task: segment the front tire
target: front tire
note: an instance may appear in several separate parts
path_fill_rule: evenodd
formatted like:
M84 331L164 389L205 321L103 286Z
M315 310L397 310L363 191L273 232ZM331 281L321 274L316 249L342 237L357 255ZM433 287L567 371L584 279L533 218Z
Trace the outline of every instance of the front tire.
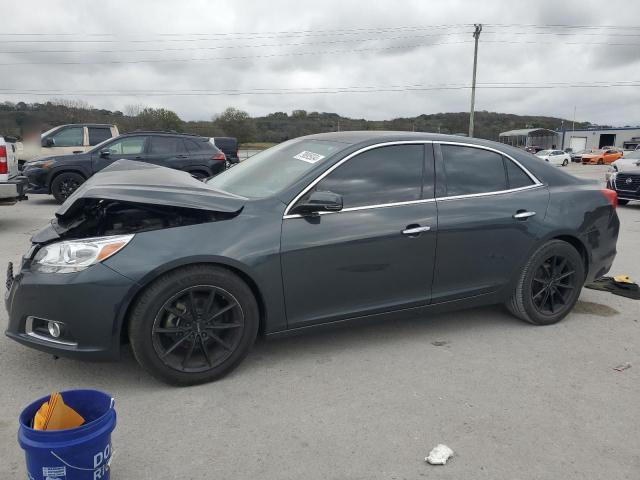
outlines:
M579 252L570 244L561 240L552 240L541 246L531 257L523 269L513 292L506 305L511 313L521 319L536 325L548 325L556 323L563 319L571 310L578 299L585 277L583 260Z
M625 199L618 199L618 205L623 206L628 204L629 202L629 200Z
M191 385L213 381L230 372L246 357L254 342L259 328L259 312L256 300L250 288L235 274L223 268L207 265L195 265L170 272L153 282L136 301L129 318L129 339L135 357L142 367L158 379L174 385Z
M51 192L58 203L63 203L81 184L85 182L85 178L80 174L73 172L64 172L55 177L51 184Z
M564 159L562 165L564 167L566 167L568 165L569 161L566 159Z

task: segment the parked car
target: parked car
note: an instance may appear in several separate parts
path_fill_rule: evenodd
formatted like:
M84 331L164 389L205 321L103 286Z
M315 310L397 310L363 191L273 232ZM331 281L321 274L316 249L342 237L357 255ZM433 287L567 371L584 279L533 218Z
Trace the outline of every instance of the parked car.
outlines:
M530 153L535 154L542 150L544 150L544 147L536 146L527 146L526 148L525 146L525 151L529 152Z
M61 203L69 197L80 185L97 172L119 159L135 160L186 171L198 179L204 179L217 174L226 168L226 156L206 138L192 135L153 131L136 131L102 142L87 153L48 157L25 163L23 174L29 178L29 192L51 194Z
M535 154L537 157L542 159L554 165L559 166L567 166L571 160L570 154L566 153L561 150L542 150Z
M24 194L27 184L27 179L19 174L16 142L15 138L0 136L0 206L8 205L12 205L20 200L27 199Z
M592 151L588 149L583 149L585 150L573 151L570 153L571 161L577 163L581 163L582 161L582 156L586 154L590 154L593 152Z
M238 142L236 138L232 137L213 137L210 139L214 144L214 145L222 151L225 155L230 164L235 164L239 163L238 148Z
M259 331L269 337L352 319L424 315L431 312L503 302L516 317L540 326L558 322L572 310L583 284L607 273L614 259L619 226L615 192L572 176L516 148L485 140L425 133L367 131L317 134L288 141L260 153L203 183L184 173L154 165L123 160L108 167L81 186L57 211L55 220L32 238L33 243L16 276L8 274L8 336L22 344L51 353L86 359L118 358L123 338L129 341L137 361L156 377L176 385L212 381L230 371L245 358Z
M609 164L617 160L623 156L623 152L621 150L610 148L607 148L594 152L582 155L582 164L599 164L597 165Z
M618 195L620 205L625 205L634 200L640 200L640 150L636 150L628 154L611 164L610 168L606 175L607 187L615 191Z
M35 159L45 156L61 155L75 153L82 153L110 138L118 136L119 134L117 126L110 124L99 124L88 123L84 124L72 124L57 126L41 134L40 142L33 142L25 141L19 155L19 165L21 169L26 161Z

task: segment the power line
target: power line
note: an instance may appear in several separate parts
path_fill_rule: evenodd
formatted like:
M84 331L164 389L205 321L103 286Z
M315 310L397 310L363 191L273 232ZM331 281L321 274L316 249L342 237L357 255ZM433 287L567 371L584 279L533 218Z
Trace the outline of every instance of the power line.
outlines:
M330 36L357 35L380 33L387 33L431 30L439 26L425 26L421 27L391 27L385 28L326 30L293 31L289 32L238 33L182 34L150 34L159 38L136 39L132 38L126 39L127 35L111 34L93 34L97 36L120 37L120 39L93 39L89 40L81 39L60 40L52 39L37 39L16 40L6 39L2 41L9 43L141 43L164 42L193 42L239 40L249 40L288 37L307 37ZM443 29L458 29L467 28L463 25L452 25L439 27ZM39 37L46 34L13 34L17 35L33 35ZM181 36L189 38L163 38ZM0 37L7 34L0 33Z
M460 90L472 89L470 85L451 84L431 85L406 85L367 87L360 86L350 87L330 87L313 89L309 87L285 89L267 89L223 90L219 91L207 90L175 91L145 91L141 90L127 91L86 91L36 90L0 89L0 94L4 95L43 96L113 96L117 97L132 96L232 96L255 95L331 94L348 93L368 93L391 92ZM527 84L519 82L509 83L479 83L475 86L478 89L542 89L571 88L604 88L627 87L640 87L640 81L606 82L577 82L533 83Z
M0 63L0 66L43 65L90 65L123 64L164 63L194 62L202 61L235 60L282 57L302 56L332 54L358 53L362 52L395 50L419 48L425 46L434 46L450 44L469 43L472 41L463 41L447 42L425 43L409 45L381 47L364 48L345 50L337 50L302 52L293 52L253 55L248 55L221 57L216 57L173 59L166 59L120 60L88 61L53 61L31 62L10 62Z
M237 48L253 48L276 47L303 46L357 42L385 41L437 37L442 36L439 34L426 34L422 35L417 35L386 37L360 38L353 38L338 40L272 44L264 44L224 45L205 47L190 47L150 49L123 49L101 50L29 50L7 51L0 51L0 54L51 53L122 53L155 52L178 51L211 50ZM460 35L463 33L457 33L454 35Z

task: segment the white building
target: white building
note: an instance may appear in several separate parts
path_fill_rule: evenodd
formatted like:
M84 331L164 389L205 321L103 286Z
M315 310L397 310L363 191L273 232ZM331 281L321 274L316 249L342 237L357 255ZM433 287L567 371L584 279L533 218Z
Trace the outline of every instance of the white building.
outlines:
M623 127L621 128L593 128L561 131L557 132L559 136L559 145L562 149L571 148L575 151L598 149L604 147L613 146L628 149L635 149L636 145L640 144L640 127Z

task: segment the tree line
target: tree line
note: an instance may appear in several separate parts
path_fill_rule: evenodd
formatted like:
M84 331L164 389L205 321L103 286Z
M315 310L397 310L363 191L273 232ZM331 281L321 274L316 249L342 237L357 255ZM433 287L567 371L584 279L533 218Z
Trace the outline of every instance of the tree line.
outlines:
M377 121L344 117L334 113L300 110L294 110L289 113L281 111L258 117L252 117L246 112L233 107L227 108L207 121L184 121L173 111L162 108L154 108L142 105L126 105L122 111L112 111L93 107L83 100L50 100L44 103L6 102L0 104L0 134L21 137L30 129L44 131L58 125L72 123L108 123L117 125L121 133L137 130L168 130L197 134L208 137L231 136L238 138L241 143L254 142L267 142L276 143L303 135L333 131L362 130L386 130L431 132L447 134L464 134L468 128L468 112L462 112L427 114ZM566 128L572 124L569 120L554 117L519 115L482 111L475 112L475 136L496 141L500 132L522 128L537 128L560 129L563 124ZM576 129L594 126L588 122L575 122Z

